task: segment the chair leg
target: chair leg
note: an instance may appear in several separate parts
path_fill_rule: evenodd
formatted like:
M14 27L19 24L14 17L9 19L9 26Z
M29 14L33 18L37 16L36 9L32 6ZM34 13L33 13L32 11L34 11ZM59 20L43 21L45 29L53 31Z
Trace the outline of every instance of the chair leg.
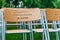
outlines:
M25 40L24 36L24 32L23 35L23 40Z
M59 29L60 27L60 21L57 21L58 25Z
M50 40L49 32L47 30L47 36L48 40Z
M6 27L6 22L4 20L2 30L2 40L5 40L5 34L6 36L5 32L5 27L6 29L5 25Z
M23 33L23 40L27 40L27 36L26 33Z
M31 40L31 32L30 34L30 40Z
M33 32L31 32L30 35L30 40L34 40L33 36Z
M2 40L2 35L1 31L2 31L0 26L0 40ZM1 24L1 23L0 22L0 24Z
M22 28L23 24L22 26L23 22L21 22L20 25L20 29L24 29ZM23 40L25 40L25 34L23 32Z
M57 26L56 21L53 21L54 29L57 30ZM60 40L59 39L58 31L54 32L56 33L56 40Z
M44 32L45 38L45 40L49 40L47 38L47 34L45 30Z
M32 31L32 40L34 40L33 33Z
M42 37L43 35L43 39L41 40L44 40L44 31Z
M59 36L57 31L56 34L56 40L59 40Z
M30 31L31 29L30 36L30 40L34 40L32 28L32 25L30 25Z
M23 40L27 40L27 38L26 33L23 33ZM26 24L25 26L26 23L25 22L20 24L24 24L22 25L25 30L26 28ZM21 27L20 26L20 28L21 28Z
M27 23L29 24L29 30L31 31L30 34L30 40L34 40L33 35L32 26L32 22Z
M25 32L25 40L27 40L27 34Z
M46 10L44 10L44 16L46 25L45 28L46 28L47 40L51 40L50 39L48 28L48 24L46 16Z

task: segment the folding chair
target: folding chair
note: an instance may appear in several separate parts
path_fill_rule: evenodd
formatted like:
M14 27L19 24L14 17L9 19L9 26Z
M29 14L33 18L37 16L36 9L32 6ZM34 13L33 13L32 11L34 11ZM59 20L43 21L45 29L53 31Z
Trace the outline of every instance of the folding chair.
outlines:
M30 22L41 19L40 12L41 11L37 8L33 8L29 9L25 8L19 8L21 9L17 8L5 8L4 11L4 25L3 23L4 27L4 31L3 29L4 33L4 40L5 38L5 34L8 33L23 33L23 40L28 40L26 38L28 37L24 34L29 33L30 33L30 40L34 40L33 39L32 27L32 23ZM21 26L22 23L23 25L22 26L26 27L25 26L26 23L28 26L28 28L23 29L21 28L21 29L13 30L7 30L6 27L7 29L6 25L20 25L20 28ZM18 22L19 24L7 24L9 22L13 22L11 23L15 22ZM36 15L37 13L37 17ZM21 22L21 23L20 23L20 22Z
M45 25L45 20L44 19L45 15L44 17L45 9L40 9L41 19L36 23L34 24L37 25L42 25L40 27L42 28L34 28L33 31L39 33L41 32L43 35L43 39L41 40L48 40L47 37ZM35 27L36 27L36 26L35 25Z
M59 39L58 31L60 30L57 26L58 22L57 24L57 21L60 21L60 9L46 9L46 14L47 18L46 16L47 20L44 21L48 22L47 21L52 21L53 23L53 27L55 27L50 29L48 28L49 29L49 31L57 33L56 34L56 40L60 40ZM46 23L47 27L48 27L48 24L49 23Z

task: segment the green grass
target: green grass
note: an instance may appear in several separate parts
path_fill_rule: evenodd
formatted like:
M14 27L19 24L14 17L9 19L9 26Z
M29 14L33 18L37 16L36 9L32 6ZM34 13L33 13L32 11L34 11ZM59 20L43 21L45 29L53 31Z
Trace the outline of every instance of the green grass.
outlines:
M22 40L22 34L6 34L6 40ZM37 40L42 40L42 33L34 33L34 39ZM50 39L52 40L56 40L56 36L55 33L50 33ZM29 34L27 34L27 39L29 40L29 36L28 38ZM60 36L60 33L59 34Z

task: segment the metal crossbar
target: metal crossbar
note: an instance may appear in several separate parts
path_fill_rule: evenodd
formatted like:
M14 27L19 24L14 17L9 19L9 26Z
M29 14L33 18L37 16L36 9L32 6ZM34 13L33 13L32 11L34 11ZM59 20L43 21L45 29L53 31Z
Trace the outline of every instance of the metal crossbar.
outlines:
M43 25L40 23L32 23L32 25ZM20 24L6 24L9 25L22 25ZM52 25L54 23L48 23L48 25ZM60 24L60 23L56 23L56 24ZM27 25L29 24L24 24ZM44 22L44 24L45 24L45 23Z

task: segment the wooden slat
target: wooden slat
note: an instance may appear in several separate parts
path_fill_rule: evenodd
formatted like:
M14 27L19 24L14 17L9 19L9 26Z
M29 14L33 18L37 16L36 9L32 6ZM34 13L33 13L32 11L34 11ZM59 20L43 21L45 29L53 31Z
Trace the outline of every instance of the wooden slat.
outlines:
M38 32L43 32L43 29L33 29L33 31Z
M46 15L48 20L51 21L56 21L60 20L60 9L46 9Z
M6 33L29 33L31 31L29 30L7 30Z
M41 9L35 8L27 8L29 9L25 8L5 8L4 11L4 17L6 22L21 22L32 21L41 19L40 10Z
M48 28L49 32L55 32L59 30L55 29L51 29L53 28L49 29Z
M45 30L43 29L33 29L34 32L43 32ZM54 32L59 31L54 29L49 28L49 30L48 28L49 32Z

